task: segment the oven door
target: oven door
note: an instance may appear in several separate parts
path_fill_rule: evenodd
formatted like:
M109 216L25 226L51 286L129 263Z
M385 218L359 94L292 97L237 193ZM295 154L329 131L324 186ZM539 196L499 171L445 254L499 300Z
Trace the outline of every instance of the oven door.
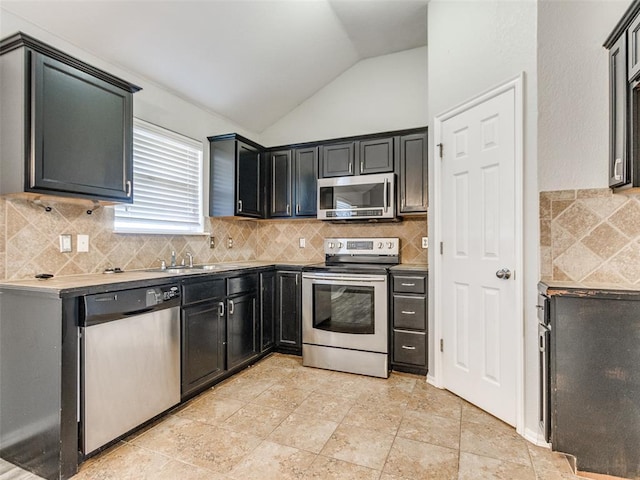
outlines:
M324 346L384 353L388 351L387 275L341 274L321 272L312 273L303 273L302 288L302 299L303 343Z

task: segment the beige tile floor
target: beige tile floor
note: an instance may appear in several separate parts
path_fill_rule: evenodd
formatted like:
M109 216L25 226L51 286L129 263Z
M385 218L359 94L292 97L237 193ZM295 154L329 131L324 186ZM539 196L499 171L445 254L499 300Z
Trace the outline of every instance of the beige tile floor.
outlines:
M203 393L144 431L131 436L105 452L85 462L73 480L175 479L240 480L334 479L347 480L365 479L378 480L456 479L563 480L575 479L564 456L530 444L515 433L514 429L452 394L427 385L422 376L394 373L387 380L303 367L299 357L274 354L243 372Z

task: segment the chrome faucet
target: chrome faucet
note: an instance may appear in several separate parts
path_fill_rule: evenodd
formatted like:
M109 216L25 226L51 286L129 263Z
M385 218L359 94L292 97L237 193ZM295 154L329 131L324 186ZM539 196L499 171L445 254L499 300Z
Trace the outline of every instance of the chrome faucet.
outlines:
M186 256L188 257L189 261L189 268L193 268L193 254L189 253L191 252L186 252Z
M176 255L175 251L171 251L171 258L170 265L171 267L175 267L176 265Z

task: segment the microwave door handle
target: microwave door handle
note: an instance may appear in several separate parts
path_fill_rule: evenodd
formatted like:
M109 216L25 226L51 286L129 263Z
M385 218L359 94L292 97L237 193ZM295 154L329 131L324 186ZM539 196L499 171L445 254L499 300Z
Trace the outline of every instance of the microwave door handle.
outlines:
M384 212L387 213L388 209L388 180L386 177L384 180L384 188L383 192L384 204Z

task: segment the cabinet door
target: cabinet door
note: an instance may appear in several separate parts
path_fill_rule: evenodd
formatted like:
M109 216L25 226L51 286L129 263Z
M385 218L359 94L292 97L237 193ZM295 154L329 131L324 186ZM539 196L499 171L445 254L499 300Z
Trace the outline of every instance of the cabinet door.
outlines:
M628 85L626 71L627 66L626 57L626 36L622 35L615 45L610 49L609 56L610 122L610 170L609 186L614 187L623 185L629 182L629 172L627 142L627 125Z
M359 173L363 174L386 173L394 171L394 154L393 137L380 139L364 140L359 142Z
M236 191L237 195L236 204L236 214L241 216L258 217L262 217L260 186L260 153L256 148L238 141L237 146L236 171Z
M225 337L224 308L224 302L214 301L182 309L182 396L186 395L211 381L225 372L225 355L223 342Z
M428 184L427 139L427 132L415 134L407 135L400 137L399 180L400 213L426 213L428 202Z
M256 305L257 295L253 293L232 298L227 300L227 354L228 368L232 369L245 361L258 354L259 350L257 338L256 317Z
M276 286L276 280L275 271L265 272L260 274L260 351L262 352L274 346L275 321L276 313L276 300L275 296Z
M355 173L354 164L356 160L356 155L355 142L344 143L325 145L321 147L322 174L323 178L341 176L349 176Z
M310 148L302 148L294 150L295 194L295 216L308 216L315 217L317 214L317 191L318 151L316 147Z
M627 31L628 61L628 80L631 81L638 79L640 72L640 15L639 15L631 24Z
M52 193L61 192L72 195L98 199L132 202L131 182L133 173L132 166L132 136L133 128L132 105L132 94L70 66L36 52L30 52L33 80L31 84L31 107L33 114L30 149L28 161L30 170L28 191Z
M300 273L294 272L277 272L277 325L278 325L276 342L278 347L291 352L300 354L302 349L301 334L301 277Z
M286 150L271 153L270 157L271 163L271 204L270 215L273 217L288 217L292 216L292 165L291 150Z

